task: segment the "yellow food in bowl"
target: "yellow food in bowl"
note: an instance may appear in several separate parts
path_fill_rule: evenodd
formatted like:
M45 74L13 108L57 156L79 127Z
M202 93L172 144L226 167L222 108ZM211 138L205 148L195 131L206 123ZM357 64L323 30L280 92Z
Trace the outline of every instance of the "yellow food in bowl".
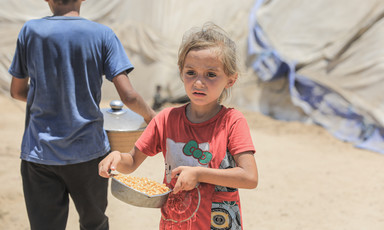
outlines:
M170 190L165 184L161 184L155 181L149 179L145 177L137 177L129 175L117 174L119 175L114 176L114 178L126 185L138 191L146 194L150 196L157 195L159 195L167 192Z

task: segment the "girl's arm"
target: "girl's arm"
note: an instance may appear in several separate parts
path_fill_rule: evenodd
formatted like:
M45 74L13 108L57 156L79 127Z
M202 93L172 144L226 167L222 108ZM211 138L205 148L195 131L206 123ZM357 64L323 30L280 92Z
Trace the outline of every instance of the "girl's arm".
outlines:
M246 152L234 155L234 159L238 167L227 169L215 169L211 168L199 167L182 166L178 167L172 171L172 177L178 177L176 184L173 190L175 194L176 193L183 190L191 190L200 182L213 184L221 186L236 188L243 188L252 189L257 187L258 181L258 173L256 163L252 152Z
M141 164L146 158L147 156L138 149L135 147L128 153L122 153L118 151L114 151L112 152L102 160L99 164L99 175L103 177L108 178L111 176L110 171L118 170L121 173L128 174L134 172Z

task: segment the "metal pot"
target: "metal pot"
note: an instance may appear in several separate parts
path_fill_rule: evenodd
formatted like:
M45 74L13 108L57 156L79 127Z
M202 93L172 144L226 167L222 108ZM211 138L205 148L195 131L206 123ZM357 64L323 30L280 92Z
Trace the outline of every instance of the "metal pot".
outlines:
M140 136L144 130L146 126L146 124L143 117L138 114L127 108L123 108L124 104L119 100L114 100L110 102L110 108L102 109L101 110L104 116L104 128L106 131L108 136L112 151L129 152L133 148L136 141Z

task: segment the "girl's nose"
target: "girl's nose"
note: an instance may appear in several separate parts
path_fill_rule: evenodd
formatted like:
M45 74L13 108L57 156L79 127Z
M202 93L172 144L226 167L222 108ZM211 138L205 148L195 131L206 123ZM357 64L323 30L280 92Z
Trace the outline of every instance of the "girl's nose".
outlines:
M201 75L198 75L195 80L194 83L195 86L202 87L205 85L203 79Z

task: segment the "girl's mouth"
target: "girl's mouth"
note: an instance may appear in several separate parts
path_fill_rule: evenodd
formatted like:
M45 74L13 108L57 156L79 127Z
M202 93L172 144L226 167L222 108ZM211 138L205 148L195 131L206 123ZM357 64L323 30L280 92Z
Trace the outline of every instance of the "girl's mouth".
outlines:
M193 92L193 95L200 96L204 96L207 94L200 92Z

